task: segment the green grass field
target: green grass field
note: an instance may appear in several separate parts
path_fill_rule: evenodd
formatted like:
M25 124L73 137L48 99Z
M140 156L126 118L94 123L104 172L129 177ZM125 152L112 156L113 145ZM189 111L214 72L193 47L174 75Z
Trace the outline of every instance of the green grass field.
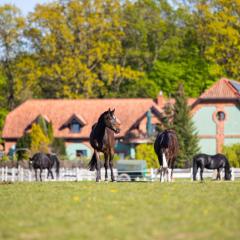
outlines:
M20 240L45 239L70 240L74 239L119 240L135 239L139 240L148 239L232 239L240 239L240 181L230 182L215 182L195 183L188 181L180 182L159 184L159 182L151 183L114 183L74 182L23 183L7 184L0 184L0 239L15 239Z

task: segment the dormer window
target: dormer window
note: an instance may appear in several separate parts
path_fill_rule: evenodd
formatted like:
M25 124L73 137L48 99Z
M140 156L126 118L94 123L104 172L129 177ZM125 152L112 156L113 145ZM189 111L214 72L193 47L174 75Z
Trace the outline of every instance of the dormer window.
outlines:
M70 125L70 129L71 133L79 133L81 130L81 126L79 122L75 120L72 120L71 124Z
M83 117L76 114L73 114L60 128L60 130L67 128L69 129L70 133L80 133L82 128L87 124L84 118Z

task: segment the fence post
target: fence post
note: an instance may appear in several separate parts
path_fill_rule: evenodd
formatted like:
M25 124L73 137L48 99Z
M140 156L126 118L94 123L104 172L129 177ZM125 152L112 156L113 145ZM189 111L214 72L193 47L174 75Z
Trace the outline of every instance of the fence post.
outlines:
M150 178L152 182L154 179L154 171L152 167L150 170Z
M29 168L28 171L28 179L30 183L32 180L32 172Z
M6 165L5 170L5 180L7 183L8 179L8 167Z
M234 168L232 168L232 173L231 171L232 176L231 180L234 181L235 181L235 175Z
M193 168L191 166L190 171L190 180L193 181Z
M15 180L15 168L11 168L12 180L13 183Z
M25 181L24 180L24 168L21 167L21 182Z
M2 166L1 171L2 183L4 180L4 168Z

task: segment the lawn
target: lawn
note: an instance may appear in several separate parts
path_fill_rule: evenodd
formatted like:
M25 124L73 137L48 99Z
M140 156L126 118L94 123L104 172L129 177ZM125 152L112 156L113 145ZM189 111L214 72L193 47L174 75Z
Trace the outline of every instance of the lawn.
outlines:
M240 239L240 181L230 182L217 182L207 181L203 183L186 181L162 184L158 182L150 183L118 183L70 182L21 183L7 184L0 184L0 239L15 239L19 240L42 239L71 240L75 239L116 240L134 239L138 240L153 239L159 240L168 239Z

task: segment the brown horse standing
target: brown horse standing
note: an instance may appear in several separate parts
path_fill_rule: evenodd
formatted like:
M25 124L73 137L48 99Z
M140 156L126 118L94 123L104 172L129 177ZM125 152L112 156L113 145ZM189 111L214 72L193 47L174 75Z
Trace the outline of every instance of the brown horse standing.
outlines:
M89 169L92 171L97 170L97 173L96 182L99 182L101 180L100 165L100 161L99 152L103 152L105 161L104 165L105 169L105 181L109 180L108 179L108 172L107 174L108 167L110 164L111 176L111 181L115 181L113 170L114 145L115 145L114 133L119 133L120 131L120 122L116 117L114 114L115 110L115 109L111 111L110 108L109 110L102 113L98 120L98 122L92 126L92 130L90 136L90 143L93 148L94 148L94 152L91 160L89 163Z
M173 173L174 163L177 157L179 146L176 134L174 130L168 129L161 132L159 133L155 141L154 146L155 153L157 154L160 166L160 182L164 181L165 175L166 173L167 175L167 179L168 181L172 181L172 177Z

